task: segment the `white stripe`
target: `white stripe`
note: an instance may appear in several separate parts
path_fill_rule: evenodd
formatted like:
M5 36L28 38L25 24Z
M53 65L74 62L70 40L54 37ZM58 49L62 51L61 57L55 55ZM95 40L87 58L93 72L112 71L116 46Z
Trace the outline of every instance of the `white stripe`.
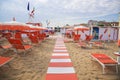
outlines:
M47 73L56 74L60 74L71 73L75 73L74 68L72 67L48 67L48 69Z
M55 43L58 44L64 44L64 42L57 42L59 43Z
M55 45L55 47L65 47L65 45Z
M67 50L59 50L55 49L54 52L67 52Z
M71 62L71 59L51 59L50 62Z
M61 53L63 54L59 53L55 54L56 53L52 54L52 56L69 56L69 54L67 53Z
M66 46L63 44L56 44L58 45L54 45L57 46Z
M57 47L65 47L65 45L63 46L54 46Z
M67 51L54 51L54 53L67 53Z

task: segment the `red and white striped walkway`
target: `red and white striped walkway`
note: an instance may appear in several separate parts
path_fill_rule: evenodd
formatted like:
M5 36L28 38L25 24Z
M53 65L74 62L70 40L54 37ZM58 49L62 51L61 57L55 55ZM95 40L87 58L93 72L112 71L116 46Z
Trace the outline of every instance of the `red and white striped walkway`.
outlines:
M58 37L54 48L52 56L50 62L50 64L49 64L46 76L46 80L78 80L73 67L72 63L66 48L64 43L62 37Z

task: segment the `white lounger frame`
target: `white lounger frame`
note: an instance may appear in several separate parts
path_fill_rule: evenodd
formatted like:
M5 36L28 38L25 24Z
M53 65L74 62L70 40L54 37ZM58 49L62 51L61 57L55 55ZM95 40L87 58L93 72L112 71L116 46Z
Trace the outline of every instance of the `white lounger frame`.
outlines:
M91 55L91 57L99 63L100 63L101 67L102 65L103 74L105 74L105 67L108 66L116 66L116 74L118 74L118 64L105 64L101 63L98 59ZM115 61L114 59L110 57L111 59Z

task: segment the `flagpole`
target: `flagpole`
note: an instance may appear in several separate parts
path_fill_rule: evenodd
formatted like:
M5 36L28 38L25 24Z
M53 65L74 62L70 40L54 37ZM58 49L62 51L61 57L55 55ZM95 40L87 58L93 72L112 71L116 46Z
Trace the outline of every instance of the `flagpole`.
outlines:
M30 5L29 0L28 1L27 9L28 11L28 22L30 22Z

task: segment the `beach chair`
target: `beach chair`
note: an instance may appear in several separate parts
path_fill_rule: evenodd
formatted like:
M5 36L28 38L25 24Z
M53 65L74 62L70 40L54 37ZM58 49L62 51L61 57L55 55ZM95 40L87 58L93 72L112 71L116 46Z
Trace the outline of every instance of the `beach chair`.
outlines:
M74 39L73 37L74 42L78 42L80 40L80 36L82 35L74 35Z
M9 32L5 33L3 33L3 37L8 38L12 37L12 34Z
M43 41L42 34L38 34L38 36L39 40Z
M86 37L85 41L90 42L92 40L93 36L91 35L85 35Z
M15 34L15 38L18 39L19 39L25 43L29 42L28 41L27 39L23 39L22 37L22 33L20 32L16 32Z
M32 46L30 45L23 45L21 40L17 39L8 39L8 40L11 44L13 47L14 48L16 49L16 52L18 52L18 50L25 50L23 51L31 50ZM25 51L24 54L25 56Z
M45 40L46 34L44 33L38 35L40 41L41 41Z
M4 57L0 56L0 67L10 62L13 58L8 57Z
M9 49L13 47L9 44L7 45L0 45L0 49L3 51L1 52L9 50Z
M92 44L96 47L101 48L105 48L105 44L101 42L95 42Z
M80 41L78 42L78 46L83 47L81 48L86 48L91 47L90 43L91 45L90 41L92 38L92 36L88 35L86 35L86 39L84 41Z
M93 53L92 52L91 57L95 60L102 66L103 70L103 74L105 74L105 67L110 66L115 66L116 68L116 72L118 75L118 65L117 61L112 58L111 57L106 55L106 54L97 53Z
M20 32L16 32L15 34L15 38L17 38L20 39L18 38L22 39L21 34Z
M88 44L84 42L79 41L77 44L79 45L77 46L80 46L82 48L87 48L88 46Z
M0 45L0 48L6 50L6 49L10 49L12 47L9 43L8 45L3 45L5 46Z
M28 34L28 36L30 40L33 44L39 44L41 42L38 37L37 35L32 34Z

